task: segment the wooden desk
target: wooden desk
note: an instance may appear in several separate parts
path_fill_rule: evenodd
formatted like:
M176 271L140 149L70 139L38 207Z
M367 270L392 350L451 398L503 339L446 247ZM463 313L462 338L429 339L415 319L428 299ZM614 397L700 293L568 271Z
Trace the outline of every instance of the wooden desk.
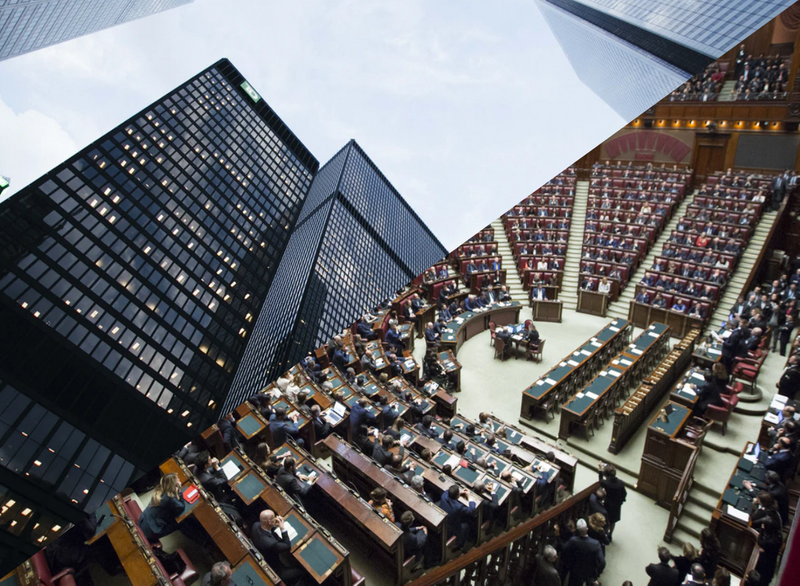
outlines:
M661 506L669 507L685 470L692 456L702 445L702 435L695 443L691 443L685 438L684 429L690 420L691 412L687 407L669 402L672 412L665 423L658 414L653 418L648 428L637 487L640 492L653 499Z
M615 410L614 424L611 441L608 448L609 452L616 454L635 433L654 408L659 405L679 374L685 370L690 361L695 341L699 334L699 330L692 330L679 344L675 345L671 351L653 371L649 376L645 377L641 385L627 400L623 405Z
M578 298L577 311L580 312L605 317L609 300L608 294L601 293L579 289Z
M751 452L754 446L754 442L747 442L740 455L739 461L730 476L726 489L719 499L711 520L711 527L719 539L721 546L721 563L742 575L757 545L757 534L751 527L750 516L754 509L753 497L757 493L751 493L742 487L742 481L751 481L757 489L763 488L763 480L765 472L764 463L767 455L762 450L760 459L755 463L745 457ZM737 514L745 516L738 519Z
M170 584L169 578L155 559L149 546L133 520L129 518L118 496L109 501L110 510L120 517L121 522L112 523L107 529L106 534L123 567L124 571L133 586L156 586L160 584Z
M532 300L531 304L533 308L532 312L534 321L551 322L556 322L560 323L562 320L562 315L563 303L559 300Z
M531 419L535 410L553 397L566 396L571 393L572 384L595 363L597 357L608 357L619 350L629 334L630 324L627 320L617 319L611 322L594 337L590 339L565 358L555 367L533 384L523 391L520 418L525 419Z
M631 301L629 307L629 320L637 327L644 328L653 322L659 322L668 324L672 329L672 336L682 338L692 329L703 329L705 321L699 318L689 317L686 313L677 312Z
M465 341L489 328L489 322L494 322L497 326L506 325L519 322L519 316L522 305L515 301L494 304L481 310L465 312L448 323L442 334L441 343L442 350L452 350L455 355Z
M263 563L248 557L244 559L232 568L231 586L276 586L281 583L279 577Z

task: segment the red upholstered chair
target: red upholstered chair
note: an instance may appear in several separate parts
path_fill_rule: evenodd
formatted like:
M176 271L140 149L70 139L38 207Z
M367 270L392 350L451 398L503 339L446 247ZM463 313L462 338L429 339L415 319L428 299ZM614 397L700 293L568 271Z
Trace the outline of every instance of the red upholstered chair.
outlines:
M738 403L739 399L737 395L720 395L725 405L723 406L709 406L704 413L705 418L713 422L718 422L722 423L722 435L724 436L727 428L727 424L731 414Z
M31 559L32 564L39 577L40 586L75 586L76 582L74 576L75 570L72 568L66 568L57 574L52 575L43 550L36 553Z

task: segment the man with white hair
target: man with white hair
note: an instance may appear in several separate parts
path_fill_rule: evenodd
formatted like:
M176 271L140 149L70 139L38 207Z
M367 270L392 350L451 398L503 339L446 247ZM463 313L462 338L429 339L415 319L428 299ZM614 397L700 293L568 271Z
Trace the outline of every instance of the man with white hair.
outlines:
M561 579L555 566L557 557L557 553L554 547L550 545L546 545L542 553L536 554L536 569L534 575L533 583L537 586L561 586Z
M579 519L576 524L577 534L570 538L563 548L562 555L564 566L564 571L569 574L568 586L582 586L586 584L593 585L605 567L605 560L601 545L598 541L588 536L588 526L585 519Z
M229 586L231 582L232 571L229 562L225 561L221 562L218 562L213 565L210 572L207 573L203 578L201 582L201 586Z

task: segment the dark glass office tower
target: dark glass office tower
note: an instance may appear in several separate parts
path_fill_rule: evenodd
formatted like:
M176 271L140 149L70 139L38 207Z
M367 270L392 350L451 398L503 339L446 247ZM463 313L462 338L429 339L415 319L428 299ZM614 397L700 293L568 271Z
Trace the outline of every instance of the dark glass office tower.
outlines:
M223 411L229 411L337 333L351 324L367 309L388 297L447 254L445 249L355 141L351 141L320 169L315 178L249 343Z
M635 118L686 80L749 36L792 4L795 0L722 0L711 2L672 0L657 2L650 0L534 0L579 78L586 85L626 120Z
M192 2L194 0L0 0L0 60L6 59L146 16Z
M16 534L24 518L36 513L60 526L99 504L217 420L245 348L318 167L317 161L229 62L224 59L166 95L0 205L0 450L0 497L12 494L0 506L0 542L12 549L39 542L33 522ZM44 492L52 497L26 515L12 505L37 500ZM14 566L3 551L4 569Z

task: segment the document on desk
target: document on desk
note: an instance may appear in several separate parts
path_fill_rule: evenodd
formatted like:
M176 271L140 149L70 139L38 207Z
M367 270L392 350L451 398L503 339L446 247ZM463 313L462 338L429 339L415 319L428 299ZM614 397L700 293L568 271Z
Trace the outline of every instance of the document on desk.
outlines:
M593 400L596 400L598 397L598 395L592 392L586 392L585 395Z
M773 398L773 403L779 403L784 406L788 399L788 397L784 395L775 395Z
M639 348L632 347L631 349L630 347L630 352L638 356L642 354L643 353L642 350L637 349Z
M284 521L284 529L292 543L294 542L298 535L297 531L292 525L289 521Z
M591 356L592 353L590 351L583 349L580 352L580 353L585 355L586 356Z
M608 373L610 375L616 378L620 376L622 374L618 372L613 370L609 370Z
M618 332L621 330L618 328L613 326L609 326L610 331Z
M775 414L771 413L767 413L763 419L769 423L777 425L779 422L778 416Z
M576 399L580 399L584 398L585 394L582 392L578 392L575 397Z
M659 336L659 334L654 332L648 332L648 335L654 338L658 338Z
M565 362L560 362L559 365L561 367L563 367L567 365L567 363Z
M221 467L227 479L229 480L233 478L238 474L240 470L236 463L232 461L228 461Z
M713 348L708 348L707 351L709 354L716 355L721 355L721 351Z
M703 382L705 381L705 377L704 376L700 374L695 372L696 373L692 373L691 378L699 380Z
M630 366L633 362L629 360L622 358L620 359L620 363L626 366Z
M598 374L601 374L599 375L605 377L609 374L608 373L607 371L602 371Z
M573 360L570 360L566 363L569 364L571 366L575 367L579 366L579 363Z
M696 396L696 392L692 388L689 383L685 384L681 390L682 392L691 396Z
M451 456L450 456L444 465L450 465L451 469L455 470L459 465L461 461L461 457L459 454L455 454Z
M727 505L726 513L732 517L745 523L749 522L750 516L746 513L737 509L731 505Z
M545 377L545 382L546 382L551 385L551 386L556 384L558 382L548 377L546 379Z
M602 345L601 343L596 341L592 341L591 344L595 347L599 348L603 346Z
M536 383L535 382L536 386L541 386L545 384L545 381L540 379Z

